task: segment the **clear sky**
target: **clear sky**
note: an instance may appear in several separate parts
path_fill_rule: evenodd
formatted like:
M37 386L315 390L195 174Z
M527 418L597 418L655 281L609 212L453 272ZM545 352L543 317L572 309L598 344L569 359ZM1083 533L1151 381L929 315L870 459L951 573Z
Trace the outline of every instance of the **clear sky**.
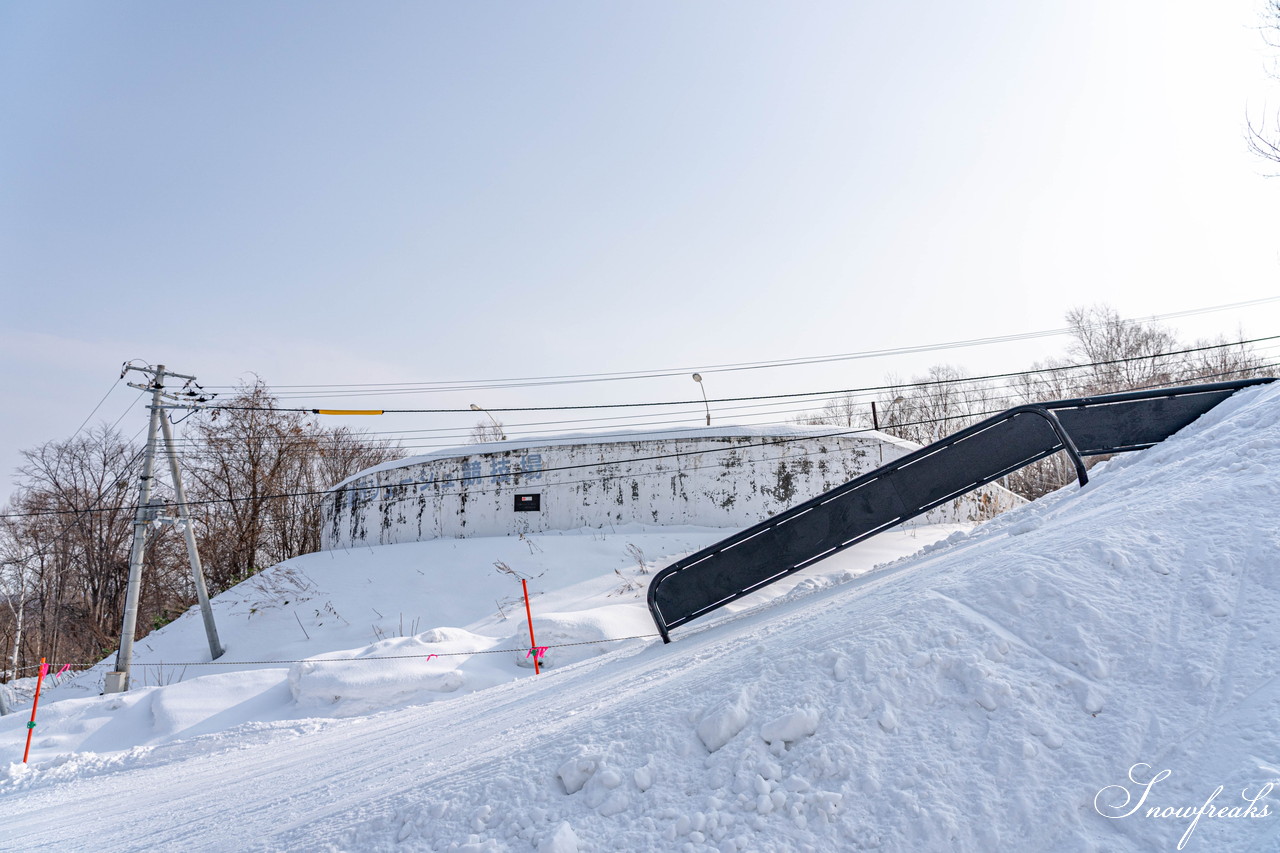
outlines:
M1131 317L1280 295L1280 180L1246 150L1244 117L1280 107L1260 32L1260 0L1083 0L1079 2L349 2L0 2L0 355L3 359L0 463L12 470L21 448L70 435L114 382L121 362L135 357L227 386L255 371L272 385L407 382L679 368L849 352L1058 328L1068 307L1105 301ZM1065 347L1061 337L954 352L705 376L711 397L848 387L950 361L978 372L1020 369ZM687 375L662 379L390 398L305 398L316 405L509 406L697 397ZM1280 303L1174 321L1183 335L1280 334ZM97 415L114 421L137 394L117 387ZM382 429L471 425L471 416L377 425ZM146 420L140 408L121 421L129 434Z

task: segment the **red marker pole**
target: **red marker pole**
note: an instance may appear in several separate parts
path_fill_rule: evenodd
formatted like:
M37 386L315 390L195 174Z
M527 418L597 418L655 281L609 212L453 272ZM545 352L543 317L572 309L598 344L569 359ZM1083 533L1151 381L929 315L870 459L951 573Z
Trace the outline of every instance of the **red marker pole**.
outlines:
M540 674L537 649L532 622L531 611L527 586L527 580L521 579L523 589L530 635L531 647L533 650L533 654L535 669L535 674Z
M42 656L36 691L34 697L31 719L27 725L28 730L23 760L24 765L28 762L29 753L32 737L36 724L35 720L42 683L50 668Z

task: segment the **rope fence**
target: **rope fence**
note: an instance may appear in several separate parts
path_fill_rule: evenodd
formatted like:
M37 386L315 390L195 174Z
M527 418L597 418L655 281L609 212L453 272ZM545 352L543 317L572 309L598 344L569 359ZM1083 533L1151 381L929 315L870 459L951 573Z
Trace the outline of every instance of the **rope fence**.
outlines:
M272 660L216 661L181 661L148 663L132 662L131 667L246 666L280 664L309 663L353 663L373 661L428 659L438 657L466 656L488 654L515 653L531 650L524 646L513 648L484 649L458 652L435 652L405 655L381 655L346 658L315 658ZM656 632L647 634L605 639L554 644L539 644L537 648L542 650L655 638L660 635ZM62 663L59 675L69 670L84 672L100 666L105 662L92 663ZM39 664L17 667L18 672L41 668ZM49 664L47 668L51 670L59 664Z

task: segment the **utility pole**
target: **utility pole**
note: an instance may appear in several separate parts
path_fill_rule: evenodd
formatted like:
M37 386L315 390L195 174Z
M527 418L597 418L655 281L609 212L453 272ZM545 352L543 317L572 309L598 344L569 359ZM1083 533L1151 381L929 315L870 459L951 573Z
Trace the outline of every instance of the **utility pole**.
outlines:
M169 419L162 416L160 420L168 456L179 516L177 526L184 534L194 585L201 610L212 661L218 659L225 651L220 643L208 595L197 546L178 464L177 452Z
M170 468L178 503L180 522L184 524L184 531L198 599L202 609L212 660L224 653L216 632L176 459L176 451L162 398L179 399L164 392L164 378L168 376L194 382L195 377L168 372L164 365L141 367L126 365L121 376L133 371L151 375L151 383L145 384L126 383L131 387L151 391L150 417L135 519L120 645L115 670L105 675L105 693L116 693L128 690L140 592L141 578L148 528L157 518L157 508L152 502L152 491L159 427L163 425L164 438L170 459Z

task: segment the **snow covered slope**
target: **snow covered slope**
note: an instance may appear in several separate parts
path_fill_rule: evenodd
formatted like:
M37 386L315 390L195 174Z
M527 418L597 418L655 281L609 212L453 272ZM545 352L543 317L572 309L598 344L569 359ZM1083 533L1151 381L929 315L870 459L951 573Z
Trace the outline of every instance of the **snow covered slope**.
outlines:
M358 715L406 704L441 701L531 675L529 632L518 574L528 578L538 645L548 647L540 664L549 670L613 650L622 638L657 635L642 598L652 568L723 538L724 529L689 527L646 528L633 525L629 528L401 544L311 554L274 566L212 600L225 655L211 664L202 622L195 608L136 644L131 692L102 697L104 674L115 666L114 656L81 673L46 679L32 755L37 763L83 752L104 753L218 732L244 723ZM811 585L863 573L969 526L928 525L892 532L736 604L735 611L771 600L800 584ZM0 742L22 743L26 715L0 717ZM35 678L26 678L28 709Z
M1113 850L1280 850L1280 684L1274 672L1280 645L1280 388L1244 391L1160 446L1096 468L1087 488L1070 487L919 555L852 579L810 578L768 604L688 628L668 647L647 640L441 702L407 705L367 715L255 722L116 753L50 754L25 772L12 766L0 781L0 849L417 850ZM207 678L176 685L195 692Z

